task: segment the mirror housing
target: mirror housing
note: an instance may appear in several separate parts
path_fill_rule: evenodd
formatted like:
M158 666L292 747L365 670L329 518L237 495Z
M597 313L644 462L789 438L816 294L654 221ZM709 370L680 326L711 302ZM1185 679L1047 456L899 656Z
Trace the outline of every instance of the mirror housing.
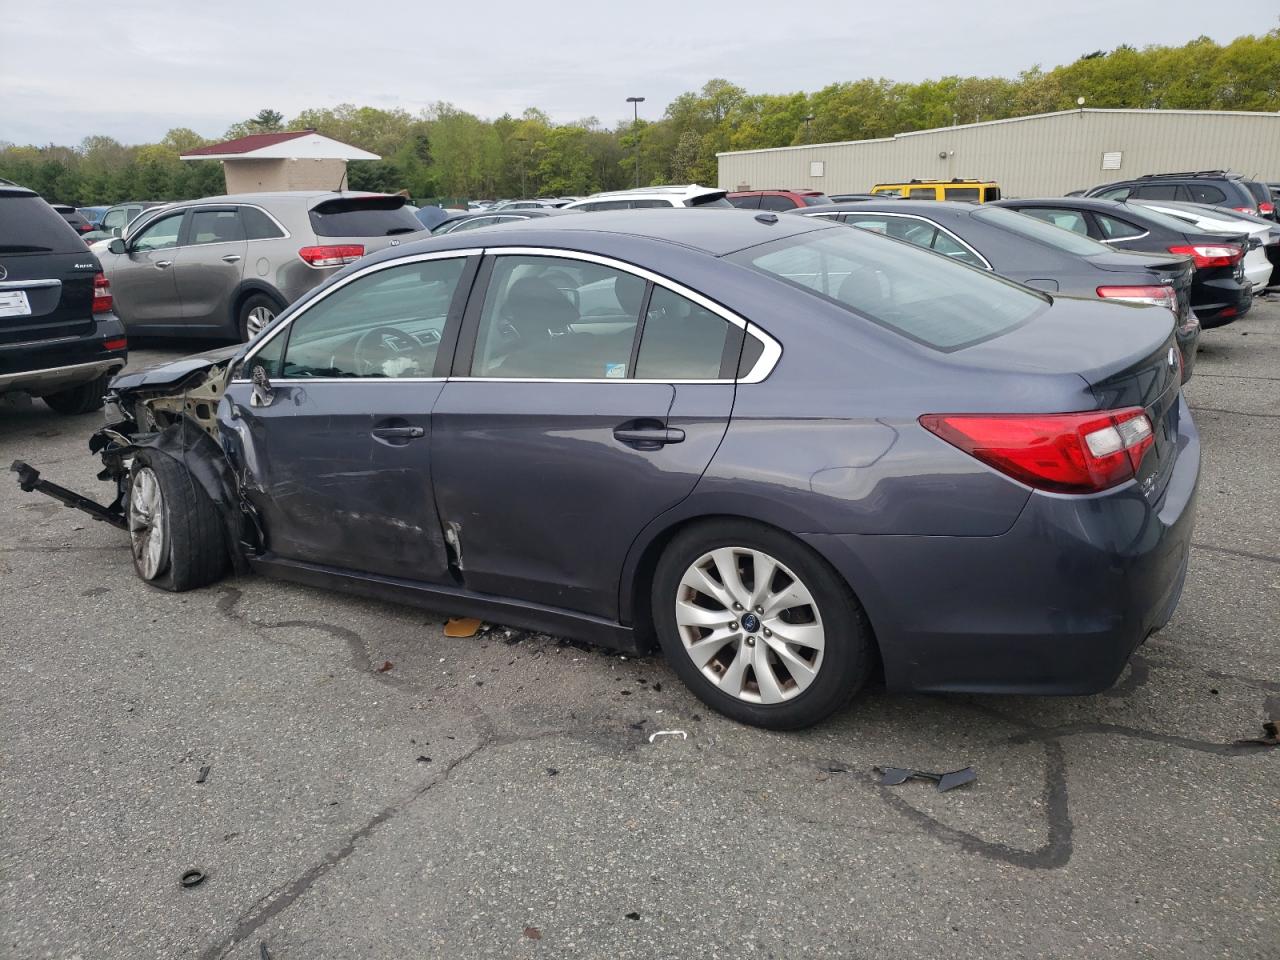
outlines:
M107 250L113 254L120 255L126 253L126 249L124 241L118 236L111 240Z

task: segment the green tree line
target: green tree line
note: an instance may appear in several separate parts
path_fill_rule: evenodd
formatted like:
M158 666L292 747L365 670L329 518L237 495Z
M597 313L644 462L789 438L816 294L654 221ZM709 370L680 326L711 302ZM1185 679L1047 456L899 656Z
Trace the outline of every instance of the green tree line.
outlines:
M443 101L417 114L348 104L304 111L291 119L270 108L230 128L220 140L261 132L308 128L379 154L383 159L349 165L350 188L409 192L414 198L579 195L634 184L638 159L641 183L716 183L716 152L890 136L900 132L1069 109L1083 96L1088 107L1280 111L1280 28L1259 36L1246 35L1222 46L1203 36L1181 46L1122 47L1089 53L1071 63L1045 71L1036 65L1013 78L949 76L915 83L873 79L836 82L812 93L754 94L722 78L674 98L658 120L604 126L595 117L557 124L538 108L487 120ZM0 144L0 176L33 188L50 200L83 205L133 199L175 200L218 194L224 189L220 165L214 161L181 162L179 154L212 141L181 127L154 144L127 146L107 136L88 136L77 146Z

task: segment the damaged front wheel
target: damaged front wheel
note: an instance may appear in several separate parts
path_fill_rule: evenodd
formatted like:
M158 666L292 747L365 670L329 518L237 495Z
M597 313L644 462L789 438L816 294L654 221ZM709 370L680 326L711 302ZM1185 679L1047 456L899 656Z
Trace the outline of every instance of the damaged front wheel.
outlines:
M140 450L134 458L127 500L127 522L135 568L141 579L163 589L179 592L209 584L220 578L225 571L227 559L222 526L213 503L181 463L165 455Z

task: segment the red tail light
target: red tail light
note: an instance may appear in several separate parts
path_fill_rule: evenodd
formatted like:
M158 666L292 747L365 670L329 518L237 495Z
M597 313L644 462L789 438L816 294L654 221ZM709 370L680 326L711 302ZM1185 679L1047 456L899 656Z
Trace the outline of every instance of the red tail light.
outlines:
M1119 300L1127 302L1142 303L1164 306L1177 313L1177 299L1175 290L1171 286L1157 285L1143 285L1141 286L1103 286L1096 289L1098 298Z
M1200 269L1214 267L1228 267L1232 266L1243 257L1243 250L1239 247L1229 244L1198 244L1194 245L1179 245L1168 248L1169 253L1192 257L1196 268Z
M1118 410L1059 414L930 414L919 417L921 425L944 440L1008 476L1041 490L1063 493L1091 493L1108 489L1134 477L1146 451L1154 444L1152 424L1142 408L1135 407Z
M1238 212L1253 214L1255 214L1259 211L1253 207L1245 206L1237 206L1230 208Z
M94 314L110 312L113 306L113 300L109 282L103 273L99 272L94 278L92 310Z
M109 351L115 351L127 349L127 338L123 337L118 337L105 340L102 346Z
M1264 201L1259 203L1258 210L1258 214L1261 216L1269 216L1273 214L1275 209L1273 204Z
M318 268L340 266L352 263L365 255L364 245L354 244L310 246L299 249L299 257L310 266Z

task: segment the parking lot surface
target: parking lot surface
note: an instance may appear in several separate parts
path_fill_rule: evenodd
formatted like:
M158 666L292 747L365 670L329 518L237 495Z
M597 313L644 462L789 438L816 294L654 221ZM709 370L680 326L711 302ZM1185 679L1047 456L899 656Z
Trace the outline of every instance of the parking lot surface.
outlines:
M703 708L659 659L630 659L496 627L473 639L446 639L438 615L250 577L179 595L148 588L133 575L124 533L0 482L0 586L3 590L0 779L0 956L19 958L214 958L599 957L1275 957L1280 937L1280 750L1237 746L1280 708L1280 305L1262 301L1244 321L1206 333L1188 395L1204 438L1204 461L1191 573L1175 619L1141 649L1115 689L1091 698L920 697L870 692L833 720L805 733L779 734L738 726ZM102 416L60 417L40 403L0 406L0 464L27 458L54 481L105 498L85 442ZM921 781L882 788L871 768L882 764L944 771L974 765L978 781L942 795ZM135 367L204 347L190 344L135 350ZM178 878L195 867L207 877L187 890Z

